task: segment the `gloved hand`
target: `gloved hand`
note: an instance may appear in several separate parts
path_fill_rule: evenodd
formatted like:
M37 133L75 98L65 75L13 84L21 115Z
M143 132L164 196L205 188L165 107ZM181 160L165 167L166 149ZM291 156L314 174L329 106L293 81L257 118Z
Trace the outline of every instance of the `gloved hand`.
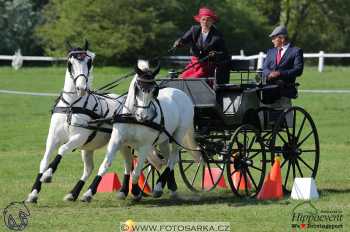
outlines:
M216 56L216 51L210 51L208 55L210 57L208 58L212 58Z
M177 48L183 46L183 42L182 44L181 39L178 39L174 42L173 47L173 48Z

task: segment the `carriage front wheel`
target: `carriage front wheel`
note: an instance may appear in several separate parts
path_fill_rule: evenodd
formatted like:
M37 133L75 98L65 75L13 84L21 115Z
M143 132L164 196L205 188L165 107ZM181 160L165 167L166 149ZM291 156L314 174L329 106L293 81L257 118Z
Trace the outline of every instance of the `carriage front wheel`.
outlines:
M316 177L319 161L320 152L318 135L316 127L309 113L308 113L302 108L294 106L284 111L277 120L272 132L270 146L272 162L276 155L280 155L283 159L281 163L282 177L282 183L285 192L290 192L295 178L298 177Z
M264 146L260 134L252 125L244 124L237 128L231 138L231 142L229 143L227 165L227 178L230 186L233 193L240 197L255 197L259 192L263 184L266 168L266 156Z

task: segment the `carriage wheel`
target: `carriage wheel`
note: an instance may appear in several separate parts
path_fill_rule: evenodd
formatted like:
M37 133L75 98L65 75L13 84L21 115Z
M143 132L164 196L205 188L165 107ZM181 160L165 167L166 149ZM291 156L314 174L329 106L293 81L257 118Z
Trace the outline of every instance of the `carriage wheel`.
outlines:
M141 173L143 174L143 180L141 175L138 183L143 195L147 196L151 196L154 188L156 184L156 182L159 178L161 174L160 173L160 172L155 169L151 164L147 162L144 166ZM134 158L134 165L138 164L137 163L137 162Z
M254 127L248 124L244 124L237 128L232 137L230 142L228 151L229 157L227 165L227 178L233 193L240 197L255 197L259 192L262 186L264 179L266 167L266 156L264 146L261 140L260 135Z
M179 156L179 167L180 173L185 184L191 191L195 192L206 191L210 191L214 189L222 179L223 174L225 166L225 163L222 155L216 154L209 156L204 149L202 152L203 159L201 162L197 163L189 152L184 151L180 151Z
M272 162L277 154L283 157L283 161L281 161L282 181L284 191L288 193L291 190L295 177L311 177L315 178L317 173L320 152L318 135L316 127L311 117L303 108L297 107L291 107L283 112L276 123L273 129L270 146Z

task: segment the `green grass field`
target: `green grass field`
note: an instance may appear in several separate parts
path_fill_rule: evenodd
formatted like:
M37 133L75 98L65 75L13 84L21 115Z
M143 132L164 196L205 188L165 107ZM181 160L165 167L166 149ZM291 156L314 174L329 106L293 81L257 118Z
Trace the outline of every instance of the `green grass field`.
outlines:
M145 221L165 222L170 221L189 221L230 222L232 231L300 231L291 229L291 212L300 202L286 198L280 201L261 201L236 198L229 190L218 190L208 193L197 195L186 189L180 178L178 178L179 192L186 200L171 200L167 191L161 199L143 198L141 202L135 203L130 198L124 201L117 200L114 193L97 193L93 202L89 204L80 202L66 203L62 199L80 177L82 172L82 164L79 151L65 155L56 173L52 183L43 185L38 204L28 206L31 213L26 231L119 231L119 223L131 219L136 222ZM55 97L4 94L0 94L0 208L4 208L11 202L24 200L29 192L39 168L39 163L43 154L50 118L50 110ZM320 162L316 181L321 199L312 202L318 210L343 210L343 231L350 231L350 176L349 171L350 159L350 94L330 94L300 93L299 98L293 103L306 109L312 116L318 129L321 151ZM57 93L63 88L64 68L24 68L17 71L2 67L0 71L0 89L35 92ZM316 68L307 67L299 81L301 89L350 89L350 68L336 67L327 67L324 73L318 73ZM112 68L94 68L94 86L98 87L133 70ZM103 148L95 153L95 174L106 150ZM110 170L115 170L122 176L121 157L118 157ZM127 89L128 81L114 90L117 94ZM9 231L1 220L0 231ZM306 231L321 231L318 229L309 229ZM338 231L327 229L322 231Z

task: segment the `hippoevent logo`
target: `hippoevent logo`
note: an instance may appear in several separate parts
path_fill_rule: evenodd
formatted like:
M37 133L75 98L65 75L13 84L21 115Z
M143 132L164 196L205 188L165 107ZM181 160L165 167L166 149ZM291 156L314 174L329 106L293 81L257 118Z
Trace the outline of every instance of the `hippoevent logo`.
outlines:
M302 202L293 208L291 215L291 222L292 222L291 226L294 230L299 229L299 230L316 229L328 230L339 229L343 229L343 211L338 209L334 210L320 210L315 207L310 201Z
M30 212L28 208L25 204L24 202L11 202L3 211L4 222L7 227L11 230L20 231L24 230L28 224L30 213Z

